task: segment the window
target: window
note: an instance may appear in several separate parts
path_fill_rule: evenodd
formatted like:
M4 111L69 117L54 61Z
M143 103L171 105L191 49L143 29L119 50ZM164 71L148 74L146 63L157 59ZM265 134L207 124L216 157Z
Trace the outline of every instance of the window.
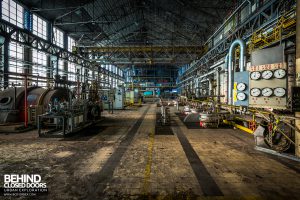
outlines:
M19 27L23 28L23 7L15 2L16 1L10 0L3 0L2 3L2 19L7 21Z
M58 29L54 27L53 30L53 43L62 48L64 48L64 36L63 32Z
M68 80L70 81L74 81L75 83L76 79L76 65L73 63L69 62L68 65Z
M58 74L62 77L63 75L64 77L66 73L65 70L64 63L65 61L61 59L59 59L58 66Z
M87 78L89 84L91 84L91 83L93 79L93 71L91 70L87 70L86 78Z
M37 15L33 14L33 34L34 34L46 40L47 40L47 22L39 17Z
M24 72L23 61L24 51L22 46L14 42L10 42L9 47L9 69L8 67L9 72L18 73L22 73ZM10 79L10 83L14 83L16 85L21 85L24 78L21 76L14 75L10 75L9 78Z
M72 38L68 36L68 51L71 52L72 52L72 47L75 46L75 40Z
M40 81L36 79L33 79L33 83L36 85L42 86L46 86L46 82L45 78L47 77L47 69L48 71L47 64L47 56L45 53L37 51L38 50L33 49L32 52L32 58L33 64L32 69L32 73L34 76L38 76L39 79L43 79L43 77L45 82L40 82ZM35 80L37 81L34 81Z

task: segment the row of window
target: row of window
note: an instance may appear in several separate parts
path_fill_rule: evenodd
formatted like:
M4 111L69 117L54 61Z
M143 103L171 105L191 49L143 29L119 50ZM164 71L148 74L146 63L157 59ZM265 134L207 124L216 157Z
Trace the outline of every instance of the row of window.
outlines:
M34 14L30 15L31 16L30 23L28 21L28 11L25 11L23 7L15 2L14 0L2 0L2 19L21 28L24 28L32 31L32 33L41 38L47 40L48 36L48 26L47 22L38 16ZM16 84L20 84L23 78L17 74L23 73L27 65L24 64L24 50L22 46L15 42L11 42L9 46L9 72L14 72L15 74L10 74L10 80ZM47 73L50 73L50 69L47 62L48 58L47 54L34 49L32 51L32 60L33 64L31 70L32 75L44 79L47 77ZM69 62L67 67L68 71L65 70L65 63L63 60L59 60L58 65L58 73L63 76L68 75L68 80L72 81L76 81L77 65L73 63ZM60 47L64 48L64 33L60 30L54 26L53 31L53 43ZM108 70L113 73L123 76L122 70L115 66L111 65L102 65L102 67ZM101 78L103 78L111 85L116 86L116 84L119 84L119 80L101 75ZM75 45L75 41L72 37L68 37L68 43L67 50L72 53L72 49ZM39 83L38 80L36 81L40 86L44 86L47 84L44 82ZM92 77L92 71L89 71L88 77Z
M24 71L29 64L31 65L31 74L35 77L40 79L47 79L48 75L47 74L53 71L48 65L48 56L46 53L33 49L32 52L32 63L25 63L24 60L24 47L15 42L10 42L9 47L9 66L8 71L14 73L10 75L10 82L12 82L16 85L21 84L23 79L19 74L24 73ZM58 74L62 76L67 76L69 81L77 81L77 71L81 69L81 66L77 65L74 63L68 62L66 67L65 61L60 59L58 62ZM104 80L102 86L108 86L112 85L114 87L120 84L120 80L101 74L100 75L101 80ZM112 65L102 65L102 67L116 74L122 76L122 72L119 68ZM93 71L89 70L83 70L79 73L81 76L85 76L92 80L93 75ZM39 84L39 86L46 86L46 82L41 82L37 80L33 81L36 85ZM95 72L94 77L98 77L98 72Z
M26 17L24 17L25 13L24 8L13 0L2 0L2 19L11 23L21 28L25 28L25 23ZM32 27L29 28L32 32L34 34L37 36L46 40L48 39L48 27L47 22L38 16L34 14L32 14ZM54 27L53 30L53 43L62 48L64 48L64 33L60 30L59 29ZM73 48L71 47L75 45L75 43L74 39L68 36L68 48L67 50L71 52Z
M113 65L108 64L106 65L102 64L101 67L108 70L109 71L118 75L122 77L123 77L123 71L119 68Z

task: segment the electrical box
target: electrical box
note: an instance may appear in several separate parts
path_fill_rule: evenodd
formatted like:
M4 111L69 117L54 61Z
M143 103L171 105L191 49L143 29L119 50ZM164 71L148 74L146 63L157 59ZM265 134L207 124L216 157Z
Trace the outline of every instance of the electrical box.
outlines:
M114 100L114 109L124 109L124 102L125 92L123 87L119 87L115 89Z
M249 72L247 71L243 71L245 72L235 72L234 75L233 95L233 104L237 106L248 106L249 104Z
M106 109L111 109L111 103L114 101L115 97L115 89L110 89L112 90L107 90L102 92L101 97L101 99L103 103L103 109L108 110Z
M126 97L126 102L129 104L134 104L134 91L126 91L125 95Z

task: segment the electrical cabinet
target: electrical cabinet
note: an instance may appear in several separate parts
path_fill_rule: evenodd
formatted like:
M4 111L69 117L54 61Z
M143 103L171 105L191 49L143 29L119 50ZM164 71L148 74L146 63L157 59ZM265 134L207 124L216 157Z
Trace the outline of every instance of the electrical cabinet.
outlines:
M114 100L114 109L124 109L124 108L125 92L123 87L119 87L115 89Z
M248 106L249 104L249 72L247 71L243 71L245 72L235 72L234 75L233 95L233 104L237 106Z

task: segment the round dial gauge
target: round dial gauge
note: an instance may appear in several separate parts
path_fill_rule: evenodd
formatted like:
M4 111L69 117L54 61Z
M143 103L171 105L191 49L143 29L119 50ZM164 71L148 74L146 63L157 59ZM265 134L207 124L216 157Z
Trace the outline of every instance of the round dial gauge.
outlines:
M237 99L241 101L244 101L246 98L246 94L244 93L238 93L237 95Z
M263 71L262 74L262 78L267 80L272 78L273 74L273 72L269 70L265 70L267 71Z
M260 79L261 75L261 73L259 72L253 72L250 74L250 78L253 80L256 80Z
M252 88L250 91L251 96L256 97L260 96L261 94L261 90L258 88Z
M286 70L282 69L277 69L276 71L275 69L274 76L276 78L281 79L285 77L286 75Z
M266 97L269 97L273 95L273 90L270 88L266 88L262 89L262 95Z
M238 83L237 86L237 90L240 91L244 91L246 88L246 84L244 83Z
M274 95L277 97L282 97L286 95L286 90L284 88L278 87L279 88L275 88L274 91Z

